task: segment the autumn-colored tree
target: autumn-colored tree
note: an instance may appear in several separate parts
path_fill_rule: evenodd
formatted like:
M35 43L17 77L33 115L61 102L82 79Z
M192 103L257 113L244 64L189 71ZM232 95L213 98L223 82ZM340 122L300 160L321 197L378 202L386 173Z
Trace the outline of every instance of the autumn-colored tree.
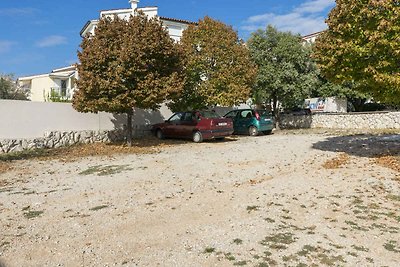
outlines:
M253 83L256 72L256 68L251 61L248 49L238 37L237 33L231 27L224 24L209 17L205 17L204 19L200 20L197 26L192 25L183 32L183 36L181 40L181 45L184 55L185 77L185 82L184 91L168 105L174 110L197 109L219 105L222 106L232 106L244 102L249 98L251 87Z
M78 89L73 98L73 107L80 112L97 112L102 111L127 114L127 139L128 145L132 145L132 122L133 108L156 109L173 94L177 93L182 89L181 68L181 57L178 49L159 20L155 18L150 19L142 13L137 14L128 20L123 20L116 17L112 18L104 18L100 20L94 34L84 38L81 44L82 51L78 53L80 63L78 67L79 74Z
M255 85L253 91L253 97L260 102L272 103L272 106L276 120L279 121L279 104L286 108L291 108L296 107L304 101L304 99L310 95L312 88L317 84L316 68L310 56L312 50L307 46L302 45L300 36L287 32L281 32L269 25L265 30L259 30L252 34L248 42L249 49L250 49L252 58L258 67L258 72Z
M356 89L370 94L377 100L388 103L400 103L400 1L390 0L362 0L358 1L348 0L336 0L336 7L332 9L326 22L329 28L317 38L314 54L323 75L329 80L336 83L353 82L358 85Z

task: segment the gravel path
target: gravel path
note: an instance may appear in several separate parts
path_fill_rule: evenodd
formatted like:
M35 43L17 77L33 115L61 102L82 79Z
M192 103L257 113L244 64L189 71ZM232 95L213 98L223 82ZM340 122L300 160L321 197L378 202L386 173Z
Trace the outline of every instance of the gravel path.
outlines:
M7 266L229 266L237 265L256 266L398 266L400 260L400 177L397 171L377 165L374 159L361 153L343 153L343 138L319 135L276 135L244 138L222 142L185 143L159 149L150 154L116 155L112 157L91 157L72 162L28 160L15 163L18 168L0 175L0 259ZM357 149L371 148L363 140Z

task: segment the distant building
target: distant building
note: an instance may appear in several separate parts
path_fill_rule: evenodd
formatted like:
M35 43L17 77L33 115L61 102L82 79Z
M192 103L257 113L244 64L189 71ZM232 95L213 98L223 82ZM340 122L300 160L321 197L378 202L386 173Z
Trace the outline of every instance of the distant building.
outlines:
M315 42L317 38L323 31L319 31L319 32L312 33L304 36L302 36L302 39L304 43L310 43L310 44Z
M17 83L19 87L30 92L29 100L33 101L43 102L50 101L68 101L72 100L72 96L76 87L76 80L78 79L78 75L76 65L72 65L70 66L52 70L50 73L30 76L22 77L18 78Z
M117 16L122 19L129 19L130 15L134 16L137 11L141 11L150 18L158 17L164 26L168 30L170 37L176 41L180 41L183 31L188 28L190 24L196 25L196 23L185 20L183 20L158 16L158 7L146 7L138 8L139 0L129 0L131 8L120 9L106 10L100 11L100 19L106 17L112 17ZM96 28L99 20L89 20L84 26L80 33L83 38L89 34L94 34Z

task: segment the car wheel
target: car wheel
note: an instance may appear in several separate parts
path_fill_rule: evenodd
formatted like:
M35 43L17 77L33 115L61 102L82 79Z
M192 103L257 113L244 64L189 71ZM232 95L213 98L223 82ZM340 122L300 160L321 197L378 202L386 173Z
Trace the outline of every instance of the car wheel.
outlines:
M193 133L193 142L198 143L202 142L203 140L202 134L198 131L197 131Z
M262 132L266 135L270 135L272 132L272 130L267 130L269 131L264 131Z
M249 129L249 135L252 136L256 136L258 135L258 131L257 127L253 126L250 126Z
M156 137L161 140L165 138L165 137L161 129L158 129L156 132Z

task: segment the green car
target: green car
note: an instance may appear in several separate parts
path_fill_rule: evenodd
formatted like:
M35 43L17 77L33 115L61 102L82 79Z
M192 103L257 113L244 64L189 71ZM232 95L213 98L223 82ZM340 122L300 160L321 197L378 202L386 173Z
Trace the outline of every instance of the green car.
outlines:
M265 134L271 134L274 127L274 121L273 117L271 113L265 110L241 109L233 110L224 115L225 118L231 118L233 122L234 130L234 134L247 134L251 136L257 136L261 132Z

